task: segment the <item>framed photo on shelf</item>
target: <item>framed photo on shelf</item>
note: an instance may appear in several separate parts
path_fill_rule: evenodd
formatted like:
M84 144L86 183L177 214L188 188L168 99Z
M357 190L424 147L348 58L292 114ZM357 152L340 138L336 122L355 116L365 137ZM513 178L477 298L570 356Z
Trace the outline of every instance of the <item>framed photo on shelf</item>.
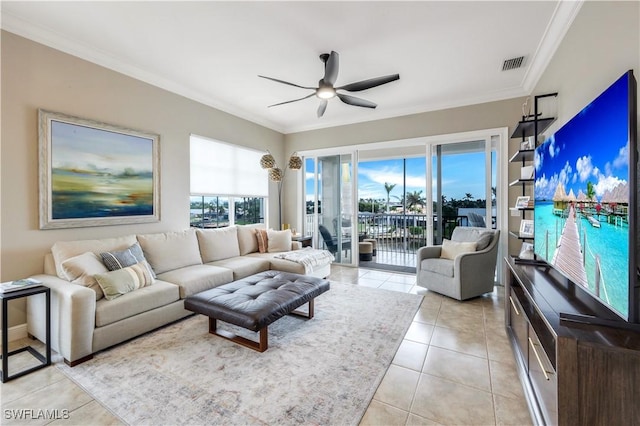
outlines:
M528 207L530 196L518 196L516 202L516 208L518 209L522 209Z
M534 248L533 244L527 242L523 242L521 248L521 250L519 254L519 258L524 259L534 259Z
M533 220L531 220L523 219L520 224L520 228L519 232L521 237L533 237L534 233L534 224Z

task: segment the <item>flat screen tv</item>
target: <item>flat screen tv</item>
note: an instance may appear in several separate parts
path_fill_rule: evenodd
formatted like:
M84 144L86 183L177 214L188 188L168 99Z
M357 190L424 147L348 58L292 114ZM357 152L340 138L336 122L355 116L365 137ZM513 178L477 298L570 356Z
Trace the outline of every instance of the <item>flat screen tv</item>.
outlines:
M626 321L634 323L639 322L638 294L639 290L637 268L638 264L637 205L637 147L636 82L632 71L628 71L535 149L534 162L535 172L534 195L534 252L537 260L542 260L568 278L579 291L584 291Z

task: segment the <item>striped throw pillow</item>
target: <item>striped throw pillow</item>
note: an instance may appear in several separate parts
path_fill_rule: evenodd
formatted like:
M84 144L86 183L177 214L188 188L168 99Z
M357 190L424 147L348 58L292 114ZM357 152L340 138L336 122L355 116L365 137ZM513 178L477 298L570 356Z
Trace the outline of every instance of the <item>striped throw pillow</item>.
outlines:
M113 271L101 274L93 275L103 292L106 299L111 300L140 288L153 284L154 280L150 273L149 268L142 262Z
M120 269L142 262L147 266L151 275L155 278L156 276L151 267L146 260L143 252L138 242L136 242L128 248L123 250L99 253L103 262L109 271L114 271Z
M268 235L266 230L264 229L256 229L255 231L258 244L258 249L260 253L266 253L268 250Z

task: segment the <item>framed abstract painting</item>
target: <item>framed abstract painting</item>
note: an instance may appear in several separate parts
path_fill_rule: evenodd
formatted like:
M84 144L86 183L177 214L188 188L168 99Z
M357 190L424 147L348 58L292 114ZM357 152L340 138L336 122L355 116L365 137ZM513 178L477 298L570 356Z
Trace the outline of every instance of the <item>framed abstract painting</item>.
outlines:
M51 229L130 224L160 221L160 204L159 135L135 130L45 110L39 110L39 197L40 229Z

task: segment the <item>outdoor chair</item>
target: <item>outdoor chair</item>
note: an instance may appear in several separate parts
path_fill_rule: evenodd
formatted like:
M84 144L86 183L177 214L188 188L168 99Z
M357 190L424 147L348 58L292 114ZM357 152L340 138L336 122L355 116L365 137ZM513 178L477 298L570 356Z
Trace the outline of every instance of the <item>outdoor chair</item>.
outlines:
M492 292L494 288L499 236L500 231L479 227L463 227L459 226L454 229L450 240L444 240L443 245L422 247L418 249L416 256L417 285L458 300L464 300L479 296L488 292Z
M338 251L338 239L332 236L328 229L323 225L319 225L319 230L322 238L327 248L332 254L336 255ZM342 239L342 250L349 250L351 247L351 243L350 239Z

